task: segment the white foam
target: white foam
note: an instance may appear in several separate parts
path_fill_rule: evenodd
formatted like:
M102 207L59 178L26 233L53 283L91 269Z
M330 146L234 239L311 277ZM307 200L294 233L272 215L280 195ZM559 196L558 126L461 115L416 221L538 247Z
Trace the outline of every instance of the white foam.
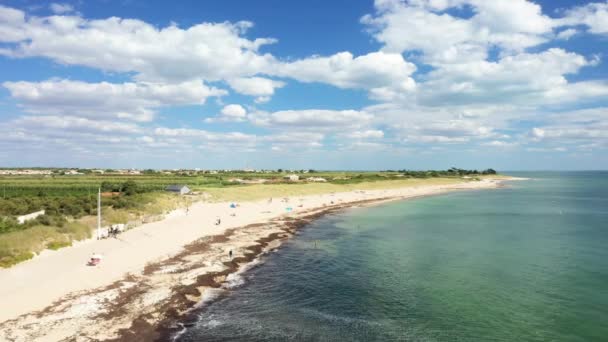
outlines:
M210 328L214 328L220 326L224 324L224 322L216 319L211 319L205 323L205 327L206 326Z
M209 302L213 301L223 294L227 290L220 288L207 288L203 293L200 300L195 307L196 308L200 307Z
M245 279L240 274L236 273L232 273L227 276L225 282L222 286L223 288L230 289L241 286L245 283Z
M175 341L183 335L187 330L187 329L182 323L178 323L178 325L182 328L172 336L172 341Z
M226 289L232 289L241 286L245 283L245 279L243 275L246 272L261 263L260 258L256 258L250 262L240 267L236 272L229 274L226 278L225 283L221 286Z

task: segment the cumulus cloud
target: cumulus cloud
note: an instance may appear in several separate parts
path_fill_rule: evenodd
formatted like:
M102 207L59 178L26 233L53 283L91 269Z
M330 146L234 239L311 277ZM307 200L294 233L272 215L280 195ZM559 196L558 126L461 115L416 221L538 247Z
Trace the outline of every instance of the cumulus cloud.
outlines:
M593 3L590 3L580 6L575 7L566 11L565 16L560 22L565 25L583 25L587 27L589 32L595 34L601 34L603 35L608 34L608 2L597 2Z
M439 64L486 59L487 49L493 45L509 51L519 51L548 41L554 25L552 19L542 14L540 6L525 0L500 0L490 1L476 0L442 1L419 0L415 1L377 0L375 4L377 9L377 15L365 15L361 21L368 26L375 39L384 44L384 50L394 52L421 51L425 62L431 64ZM463 18L451 15L445 10L466 5L470 6L475 14L470 18Z
M554 113L548 114L543 122L536 127L531 128L526 135L535 149L541 148L569 147L573 149L593 150L608 147L608 108L604 107L599 107L587 109ZM536 144L545 144L539 148Z
M497 140L493 140L488 142L482 143L482 145L487 146L501 148L509 148L517 146L518 144L514 142L503 141Z
M551 115L551 121L541 127L534 127L531 131L530 135L536 140L558 140L562 139L570 141L577 140L582 140L595 141L601 140L608 141L608 115L599 111L606 111L606 108L597 109L569 112ZM580 115L589 115L582 117Z
M230 104L226 106L221 110L221 114L226 118L231 119L241 120L245 118L247 113L247 111L241 105L235 104Z
M601 82L594 87L589 88L590 82L569 83L565 76L577 73L582 67L595 65L598 61L594 59L589 60L582 56L559 48L552 48L539 53L522 53L504 57L497 61L480 61L446 65L429 73L428 78L419 96L420 102L432 105L443 105L447 103L470 103L479 102L496 103L502 102L526 104L539 104L548 101L557 102L569 100L573 101L594 92L604 92ZM568 97L555 96L561 91L570 93Z
M384 137L384 132L381 130L366 130L364 131L356 131L346 134L345 136L352 139L380 139Z
M89 149L106 144L111 149L148 147L169 150L237 148L248 152L256 149L286 151L296 146L318 149L333 143L353 149L370 150L409 145L470 144L491 147L545 148L590 149L608 146L606 109L597 103L608 96L608 83L602 79L588 80L572 77L583 69L597 66L602 61L594 55L584 55L558 47L546 48L548 41L557 46L576 35L608 33L607 3L591 3L562 11L560 19L547 16L537 3L523 0L375 0L375 12L360 20L380 46L379 50L356 55L348 51L289 59L263 52L265 45L277 43L274 38L250 38L251 22L199 23L185 28L175 24L159 27L141 20L120 18L88 19L57 3L49 6L57 15L40 17L0 5L0 55L16 58L43 57L68 67L76 65L119 74L130 81L120 83L62 80L2 82L23 113L20 118L0 122L0 145L17 142L27 146L50 142ZM218 115L205 122L239 122L246 132L217 132L190 127L161 127L154 120L164 107L205 104L207 98L228 96L228 87L235 93L248 96L256 103L264 103L281 93L276 91L294 81L306 83L323 83L342 89L364 90L375 104L350 110L304 108L262 112L239 98L219 102ZM563 108L584 104L595 109L555 113ZM521 122L534 122L533 126L520 127Z
M353 110L343 110L339 111L333 110L322 110L312 109L310 110L286 110L269 113L265 112L254 112L250 117L251 122L257 125L274 128L279 128L292 127L302 129L333 130L342 130L351 127L358 127L366 125L373 117L369 114L364 112Z
M228 80L228 83L232 89L241 94L256 96L258 100L262 99L262 102L266 102L273 94L274 96L275 89L285 86L285 82L259 77L250 77L248 78L237 78Z
M281 65L277 74L293 78L302 82L320 82L330 84L340 88L363 89L394 89L401 92L414 91L416 84L411 76L416 70L416 66L412 63L406 61L401 54L393 53L387 53L379 51L356 57L349 52L341 52L328 57L315 56Z
M82 65L108 71L136 73L139 80L146 81L180 81L196 79L217 80L253 75L268 69L275 59L271 55L258 53L261 46L276 42L270 38L246 39L242 35L252 26L252 22L222 23L202 23L183 29L173 25L162 28L158 28L141 20L133 19L112 18L91 20L76 16L26 17L22 11L0 6L0 43L18 43L4 48L0 53L13 57L43 56L67 65Z
M16 126L39 129L56 129L64 131L70 131L72 130L90 132L119 133L124 134L139 133L141 130L137 124L108 121L92 120L86 118L66 116L24 116L15 121Z
M412 89L416 83L409 77L416 68L414 64L406 62L401 55L376 52L356 57L347 51L327 57L315 56L291 62L280 61L270 54L258 51L265 45L275 43L276 39L268 38L247 39L243 36L253 24L248 21L215 23L202 23L183 29L175 25L159 28L140 20L113 17L93 20L74 15L42 17L30 16L19 10L0 6L0 42L5 43L0 54L16 58L33 57L47 57L59 63L69 65L81 65L112 72L135 73L135 78L140 81L167 82L175 83L199 79L209 81L225 80L236 92L257 97L258 102L268 101L276 89L284 86L283 82L255 75L266 75L292 78L304 82L322 82L342 88L374 88L389 87L407 91Z
M58 14L63 14L71 12L75 11L74 10L73 6L69 4L65 3L50 3L49 8L53 13Z
M10 91L11 96L19 101L27 112L39 114L82 116L92 118L116 118L139 121L148 121L153 120L156 108L173 105L203 105L207 97L226 95L225 91L206 86L201 81L192 81L175 84L143 83L110 83L106 82L94 83L66 80L50 80L41 82L5 82L1 84Z
M204 146L215 146L222 145L227 147L271 149L272 146L283 149L295 146L320 147L324 138L324 134L312 132L291 132L287 133L277 132L267 135L261 135L249 134L238 132L213 132L205 130L189 128L175 128L159 127L154 130L155 141L164 141L169 144L189 144L204 143Z
M213 132L205 130L188 128L175 128L159 127L154 130L154 134L157 136L170 137L178 137L182 138L189 137L194 137L212 141L219 141L226 140L227 144L230 141L247 141L251 142L256 140L256 135L247 134L239 132L229 132L225 133Z
M275 134L269 135L261 139L275 144L290 145L294 144L296 145L310 143L317 145L325 138L324 134L316 132L280 132Z
M559 32L557 35L557 39L568 40L578 33L577 29L569 28Z

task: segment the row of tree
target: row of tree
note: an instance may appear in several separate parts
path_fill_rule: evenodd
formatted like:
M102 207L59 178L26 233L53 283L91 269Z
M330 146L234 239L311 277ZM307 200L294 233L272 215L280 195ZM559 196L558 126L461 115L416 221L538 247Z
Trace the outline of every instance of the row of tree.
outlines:
M477 175L494 175L498 173L495 170L491 168L479 171L475 169L470 170L453 167L447 170L427 170L423 171L415 170L409 170L405 169L401 170L387 170L387 172L398 172L404 174L405 176L418 177L422 177L429 176L433 177L448 176L454 176Z

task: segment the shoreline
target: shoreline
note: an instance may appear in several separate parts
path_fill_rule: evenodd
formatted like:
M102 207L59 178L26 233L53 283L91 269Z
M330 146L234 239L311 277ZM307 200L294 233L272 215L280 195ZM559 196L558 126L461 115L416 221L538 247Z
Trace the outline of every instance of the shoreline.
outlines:
M321 197L317 204L294 213L277 215L246 225L227 228L217 234L210 234L186 244L177 253L156 262L148 263L136 274L130 273L106 286L98 287L66 295L40 311L32 311L0 323L1 337L11 341L36 341L61 340L65 338L123 341L168 339L183 329L183 323L191 324L196 311L213 296L230 289L231 275L247 271L242 269L267 253L277 249L298 230L317 218L349 208L376 205L392 201L417 198L459 190L489 189L503 187L503 182L512 179L488 179L473 183L464 182L450 185L371 191L370 198L357 199L351 192L351 200L343 201L344 193L330 205L320 203L337 194L327 194L309 197ZM228 250L235 250L233 259L228 261Z

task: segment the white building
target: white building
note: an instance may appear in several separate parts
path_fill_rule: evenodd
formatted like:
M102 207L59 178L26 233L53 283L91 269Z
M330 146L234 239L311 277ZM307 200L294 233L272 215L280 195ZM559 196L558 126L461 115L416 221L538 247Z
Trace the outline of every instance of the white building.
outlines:
M290 174L292 175L287 175L283 177L283 179L291 181L297 181L299 180L299 176L294 174Z
M37 217L45 214L45 210L41 210L41 211L34 212L29 214L18 216L17 219L18 223L21 224L25 223L27 221L37 218Z
M187 194L190 193L191 190L185 185L169 185L166 189L166 191L178 193L181 195Z

